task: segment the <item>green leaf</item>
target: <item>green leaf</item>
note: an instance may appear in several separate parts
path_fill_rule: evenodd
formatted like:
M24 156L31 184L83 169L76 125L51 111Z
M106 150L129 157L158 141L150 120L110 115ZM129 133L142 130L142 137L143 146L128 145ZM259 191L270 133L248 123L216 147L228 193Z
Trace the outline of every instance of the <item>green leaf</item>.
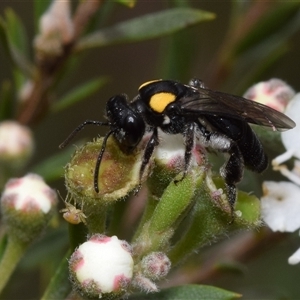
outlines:
M58 152L59 153L51 157L34 167L33 166L32 172L36 173L40 175L48 182L62 178L64 173L64 167L70 159L71 156L74 151L75 150L71 147Z
M250 227L251 224L255 224L259 225L260 221L260 214L261 210L260 207L261 207L259 199L254 195L241 191L238 191L238 194L236 206L236 211L240 211L241 215L242 213L243 220L240 221L246 223L248 222Z
M25 55L28 55L29 50L28 41L28 40L25 28L20 18L15 13L11 8L7 8L5 11L5 18L7 26L7 33L9 41L12 45Z
M93 80L91 80L87 82L76 88L63 97L57 102L52 106L52 112L56 112L61 111L68 108L76 103L85 99L96 93L97 91L103 87L106 82L107 84L107 78L103 77L100 77Z
M150 234L152 233L163 232L169 230L173 226L180 216L187 208L191 204L194 199L193 197L195 192L196 185L194 176L192 176L189 173L185 178L177 183L171 182L165 190L158 204L157 205L150 221L149 230ZM197 177L203 180L203 173ZM191 172L192 175L195 174ZM178 176L182 176L181 174Z
M236 46L234 51L235 55L239 55L244 52L250 50L248 49L262 42L273 34L275 34L283 29L287 25L295 18L299 18L299 13L300 1L283 1L274 6L272 10L258 21L251 31L246 35L240 41Z
M90 48L105 46L118 43L127 42L133 42L155 38L170 34L203 21L208 21L214 19L215 15L209 12L188 8L176 8L150 14L119 23L111 28L104 29L87 36L80 41L75 50L80 51Z
M137 1L135 0L118 0L115 2L117 2L126 6L132 8L134 7Z
M6 23L3 18L0 18L0 39L11 63L17 68L23 72L27 77L33 77L34 73L34 68L33 66L19 50L11 43L9 35L9 29Z
M72 287L69 278L68 260L70 256L70 251L68 251L65 256L62 260L56 272L52 278L50 283L41 299L43 300L50 299L64 299L68 296L72 289Z
M198 299L209 300L207 299L214 300L228 300L237 299L241 297L241 295L236 293L219 288L213 286L203 285L196 285L188 285L173 287L166 289L162 290L158 293L138 295L133 295L129 297L129 300L136 300L140 299L147 300L157 300L155 299L164 300L175 300Z

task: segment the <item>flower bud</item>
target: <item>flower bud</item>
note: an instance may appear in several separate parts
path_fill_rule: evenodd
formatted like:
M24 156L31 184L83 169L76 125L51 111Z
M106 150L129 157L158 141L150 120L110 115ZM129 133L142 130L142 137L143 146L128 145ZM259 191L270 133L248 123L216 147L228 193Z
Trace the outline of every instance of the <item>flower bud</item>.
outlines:
M279 79L274 78L267 81L258 83L254 85L247 90L244 95L245 98L253 100L260 103L268 106L281 112L284 112L285 108L290 100L294 97L295 91L287 84L283 81Z
M101 162L98 177L99 194L94 191L94 175L96 163L102 145L103 139L97 139L96 141L87 143L81 148L77 150L66 168L65 176L67 188L72 196L76 199L82 199L85 207L90 205L94 208L95 201L108 204L126 196L138 186L140 182L139 173L143 154L142 147L135 150L133 154L129 155L123 153L117 143L112 138L107 141L103 157ZM147 176L147 170L144 175Z
M41 233L54 213L54 209L57 202L57 196L54 190L51 189L43 180L39 175L33 174L29 174L21 178L10 179L5 186L1 199L1 208L4 221L8 228L9 234L23 241L31 241Z
M71 18L70 9L70 1L68 0L60 1L62 0L53 0L52 3L46 12L41 17L39 26L40 28L40 34L36 37L34 42L36 50L37 50L38 58L49 57L55 57L61 55L63 51L63 47L72 41L74 34L74 26Z
M0 123L0 163L14 168L19 168L23 166L29 159L33 155L34 145L32 134L29 128L25 127L14 121L4 121Z
M143 274L151 279L156 280L166 276L168 273L171 267L171 262L164 252L153 252L143 258L141 263L143 272Z
M99 234L94 234L89 240L78 247L77 249L72 255L69 262L69 266L71 277L76 289L85 297L98 297L100 298L106 296L110 298L118 297L126 292L126 289L131 281L133 274L133 261L131 253L131 247L127 242L120 240L115 236L110 237Z
M20 104L23 104L29 100L33 92L34 86L34 82L31 80L27 80L23 85L20 90L18 94L18 99L19 97Z
M140 274L137 274L134 278L132 284L132 285L138 289L147 293L154 292L158 292L159 290L155 283L148 278Z

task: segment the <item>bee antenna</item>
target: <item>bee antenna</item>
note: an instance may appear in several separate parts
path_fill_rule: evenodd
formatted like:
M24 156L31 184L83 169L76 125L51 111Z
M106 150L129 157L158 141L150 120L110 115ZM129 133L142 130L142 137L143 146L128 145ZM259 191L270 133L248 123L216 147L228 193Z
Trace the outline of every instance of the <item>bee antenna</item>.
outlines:
M98 179L99 171L100 166L102 159L106 146L107 141L110 135L112 134L117 130L110 130L105 136L103 140L102 146L98 156L94 172L94 191L95 189L96 193L99 193Z
M65 146L69 144L70 140L72 140L77 133L83 129L86 125L90 125L105 126L110 126L110 123L106 122L97 121L91 120L86 120L72 131L71 133L59 146L60 149L64 148Z

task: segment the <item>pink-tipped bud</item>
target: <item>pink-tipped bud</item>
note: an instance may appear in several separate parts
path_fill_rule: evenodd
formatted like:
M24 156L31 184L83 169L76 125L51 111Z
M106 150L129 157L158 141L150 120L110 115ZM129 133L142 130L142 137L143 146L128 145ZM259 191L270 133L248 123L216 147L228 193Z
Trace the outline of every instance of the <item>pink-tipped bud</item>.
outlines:
M95 234L89 238L89 240L78 247L77 249L72 255L69 262L69 266L71 277L76 289L83 295L86 297L101 297L108 293L110 297L119 296L125 293L128 286L131 281L133 274L133 261L130 249L131 249L130 245L127 242L120 240L115 236L110 237L99 234Z
M153 252L148 255L144 257L141 263L142 265L143 274L151 279L156 280L166 276L168 273L171 267L171 262L164 252Z
M57 197L56 192L47 185L39 175L33 174L29 174L21 178L17 178L9 180L4 189L1 199L1 208L4 221L8 228L10 234L14 235L17 238L24 241L30 241L37 237L43 230L54 213L57 201Z
M39 58L50 56L51 57L59 56L63 52L63 47L71 42L74 36L74 26L71 18L70 5L70 0L53 0L52 3L46 12L41 17L39 26L40 28L40 34L36 38L34 42Z
M23 166L29 159L32 156L34 148L34 143L32 135L30 129L14 121L4 121L0 123L0 163L7 165L9 167L15 168L19 168Z
M256 84L251 87L245 92L244 97L255 101L268 106L277 110L277 111L284 112L286 107L288 103L295 95L295 91L287 84L283 81L279 79L273 78L268 81L262 82Z
M137 274L134 278L132 284L132 285L138 289L147 293L149 293L158 292L159 290L155 283L148 278L140 274Z

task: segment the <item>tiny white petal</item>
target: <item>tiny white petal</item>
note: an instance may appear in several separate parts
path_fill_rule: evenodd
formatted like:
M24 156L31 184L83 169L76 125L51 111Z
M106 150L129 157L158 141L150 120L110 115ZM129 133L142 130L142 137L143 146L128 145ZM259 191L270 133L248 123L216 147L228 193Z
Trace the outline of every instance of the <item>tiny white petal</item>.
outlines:
M300 247L293 255L289 257L288 262L289 264L294 265L299 263L300 261Z
M274 231L288 232L292 232L300 228L300 187L290 182L274 182L268 181L263 183L264 196L261 199L262 217L266 224Z
M173 135L167 134L163 132L160 130L159 132L160 142L159 146L156 148L155 153L155 157L160 160L164 160L167 161L173 158L174 157L184 157L185 149L183 138L182 134L177 134Z
M299 115L300 107L300 93L299 93L295 95L295 96L290 102L287 107L285 111L285 114L293 120L297 124L296 127L290 130L282 132L281 135L282 141L287 151L292 151L294 156L300 159L300 113Z

